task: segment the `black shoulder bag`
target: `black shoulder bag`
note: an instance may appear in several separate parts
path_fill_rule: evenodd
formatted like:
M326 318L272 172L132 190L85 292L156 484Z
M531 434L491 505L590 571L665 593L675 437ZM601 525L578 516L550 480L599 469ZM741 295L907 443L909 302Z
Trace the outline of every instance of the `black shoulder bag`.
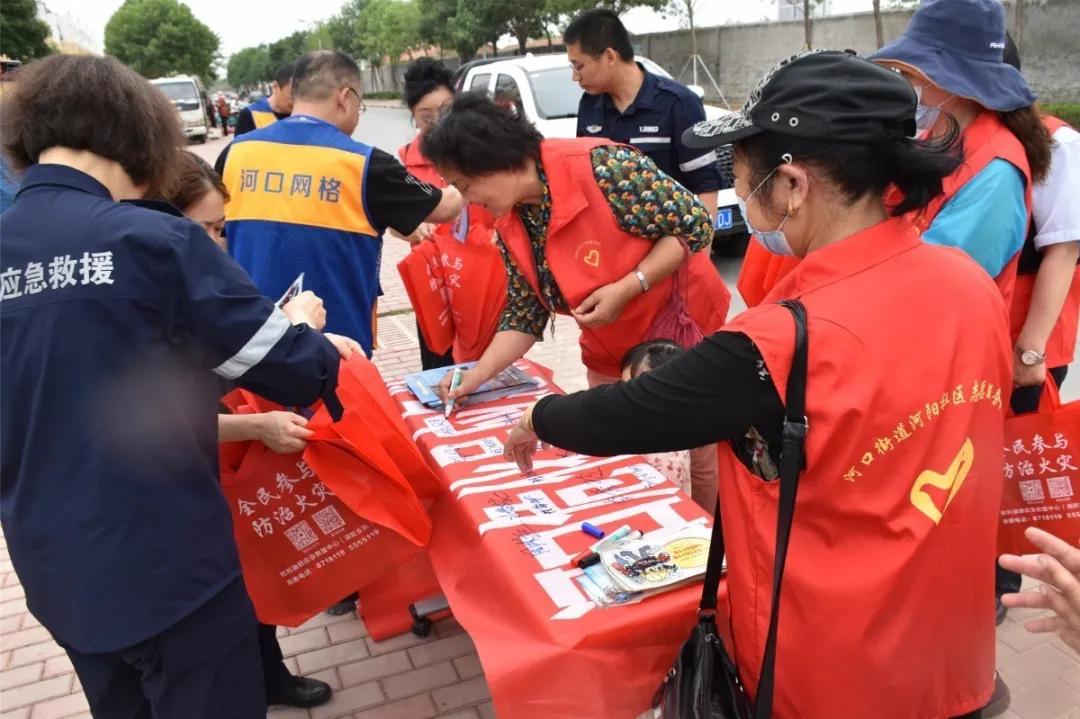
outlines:
M780 489L770 621L755 700L751 700L739 678L737 668L718 633L715 617L724 548L719 502L714 524L697 624L681 648L679 656L654 697L653 707L661 709L663 719L771 719L774 692L776 647L780 594L795 505L799 475L804 465L804 446L807 430L805 403L807 380L807 327L805 307L797 300L786 300L780 303L793 313L796 326L794 355L787 387L787 403L783 428L779 475Z

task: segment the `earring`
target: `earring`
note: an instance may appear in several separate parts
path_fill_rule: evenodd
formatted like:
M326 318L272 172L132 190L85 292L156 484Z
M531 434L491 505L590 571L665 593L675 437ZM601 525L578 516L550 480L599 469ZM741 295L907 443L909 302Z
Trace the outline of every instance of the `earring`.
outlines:
M791 217L797 217L799 212L799 208L794 208L790 200L788 201L787 208L787 214Z

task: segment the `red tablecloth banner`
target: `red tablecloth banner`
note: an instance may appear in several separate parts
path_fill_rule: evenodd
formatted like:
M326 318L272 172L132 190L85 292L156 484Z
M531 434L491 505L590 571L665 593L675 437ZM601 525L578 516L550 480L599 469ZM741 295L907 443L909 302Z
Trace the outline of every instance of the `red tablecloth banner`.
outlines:
M531 393L455 411L449 419L420 405L402 382L388 385L414 438L448 490L431 508L434 528L429 551L436 574L454 614L476 643L498 716L516 719L627 719L644 711L695 620L700 583L630 605L598 610L574 580L582 571L569 565L572 558L595 541L579 529L585 520L609 532L626 523L644 532L709 520L701 509L640 457L591 458L553 449L538 454L534 473L527 477L502 457L503 440L524 409L537 399L558 390L547 378ZM535 364L524 362L518 365L535 375L543 374Z
M1035 526L1052 533L1072 544L1080 543L1080 464L1080 400L1062 405L1055 382L1049 380L1045 386L1038 411L1007 418L1005 428L1004 488L999 529L999 552L1024 554L1034 551L1034 547L1024 536L1025 527Z

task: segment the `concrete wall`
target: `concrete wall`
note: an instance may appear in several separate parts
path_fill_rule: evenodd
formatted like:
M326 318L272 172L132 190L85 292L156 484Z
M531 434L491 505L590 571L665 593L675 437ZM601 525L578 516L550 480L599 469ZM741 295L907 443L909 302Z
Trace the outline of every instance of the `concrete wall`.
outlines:
M1025 28L1021 46L1024 73L1040 98L1048 102L1080 102L1080 0L1039 0L1025 7ZM697 31L698 53L732 106L740 104L759 77L781 59L802 49L805 45L803 23L796 21L705 28ZM855 50L862 54L872 52L877 46L872 12L815 19L813 27L814 47ZM634 41L640 53L654 60L688 84L693 80L690 69L683 70L691 51L689 30L636 36ZM882 12L885 42L900 36L909 23L912 10L896 10ZM705 87L708 97L715 99L716 93L699 65L698 84ZM1012 28L1012 11L1010 7L1008 25Z

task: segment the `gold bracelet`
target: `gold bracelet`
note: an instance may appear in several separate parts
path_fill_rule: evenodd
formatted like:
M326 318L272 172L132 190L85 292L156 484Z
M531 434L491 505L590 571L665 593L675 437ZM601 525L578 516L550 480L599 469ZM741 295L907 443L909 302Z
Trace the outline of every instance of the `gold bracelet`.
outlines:
M536 405L536 402L527 408L522 418L522 424L528 432L535 434L535 432L532 420L532 413Z

